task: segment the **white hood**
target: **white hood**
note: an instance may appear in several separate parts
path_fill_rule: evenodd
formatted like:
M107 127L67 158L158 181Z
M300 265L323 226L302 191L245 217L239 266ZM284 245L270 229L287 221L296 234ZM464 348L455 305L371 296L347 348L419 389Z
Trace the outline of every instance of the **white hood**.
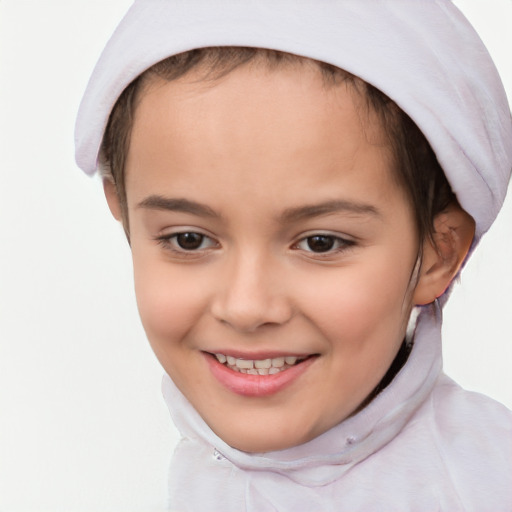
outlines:
M321 2L312 0L136 0L108 43L94 71L81 104L76 126L76 161L86 173L93 174L97 167L99 147L110 111L124 88L144 70L168 56L198 47L234 45L270 48L313 58L335 65L364 79L391 97L417 124L429 140L462 206L475 219L477 241L491 225L503 202L512 166L512 122L505 92L492 60L478 35L460 11L448 0L332 0Z
M469 23L450 0L137 0L119 25L98 62L81 103L76 126L76 160L87 174L96 172L101 141L111 109L124 88L143 71L168 56L196 48L212 46L250 46L279 50L327 62L355 74L387 94L414 120L430 142L461 205L476 220L476 243L492 224L503 203L512 167L512 121L504 89L489 53ZM441 312L438 304L435 312L428 308L421 313L410 358L389 386L362 411L305 445L272 454L251 455L232 449L214 434L166 376L163 391L174 419L184 437L177 450L171 472L171 492L175 510L230 511L306 510L367 511L389 510L494 512L508 509L512 500L512 420L502 406L462 391L442 374L441 350Z

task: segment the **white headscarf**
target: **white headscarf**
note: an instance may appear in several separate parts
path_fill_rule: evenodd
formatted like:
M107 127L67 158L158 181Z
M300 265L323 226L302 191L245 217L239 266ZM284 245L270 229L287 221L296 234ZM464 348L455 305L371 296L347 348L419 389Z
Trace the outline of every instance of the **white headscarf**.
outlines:
M136 0L108 43L94 71L81 104L76 126L76 161L87 174L95 173L103 133L112 107L125 87L146 69L166 57L196 48L214 46L248 46L279 50L323 61L355 74L387 94L415 121L430 143L462 207L476 220L476 243L493 222L503 202L512 167L512 123L506 95L490 55L473 28L450 0ZM421 405L441 374L440 310L434 315L427 311L420 315L414 347L406 365L386 389L361 412L307 444L274 454L252 455L236 451L217 438L167 377L164 382L164 393L176 423L185 437L177 450L171 477L171 491L179 510L255 510L333 510L331 497L317 490L388 444ZM357 510L357 494L351 493L336 510ZM350 487L350 477L343 476L343 485ZM383 464L382 479L389 477ZM444 510L461 510L449 504ZM438 468L423 468L436 474ZM397 499L407 498L407 489ZM335 491L345 495L343 486ZM233 488L225 488L228 480Z
M497 71L484 45L469 22L449 0L182 0L136 0L121 22L106 47L92 75L80 107L76 127L76 161L86 173L93 174L97 168L99 148L110 111L124 88L148 67L169 56L196 48L212 46L251 46L279 50L327 62L362 78L388 95L413 119L430 142L461 205L475 219L477 240L489 228L502 205L512 166L512 126L508 102Z

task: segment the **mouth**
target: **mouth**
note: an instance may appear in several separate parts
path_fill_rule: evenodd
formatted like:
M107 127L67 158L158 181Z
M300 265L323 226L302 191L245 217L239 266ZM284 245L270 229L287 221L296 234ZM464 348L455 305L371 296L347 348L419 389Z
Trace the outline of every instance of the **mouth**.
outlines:
M273 375L289 369L307 359L309 356L304 357L292 356L281 356L272 358L258 359L250 359L236 358L232 356L219 353L213 354L218 362L230 369L236 372L252 375Z
M318 358L320 354L304 355L282 355L271 357L267 353L260 358L251 359L247 357L235 357L234 355L217 352L213 353L204 352L210 370L217 381L230 391L240 395L251 397L264 397L275 394L287 387L300 378L314 363Z

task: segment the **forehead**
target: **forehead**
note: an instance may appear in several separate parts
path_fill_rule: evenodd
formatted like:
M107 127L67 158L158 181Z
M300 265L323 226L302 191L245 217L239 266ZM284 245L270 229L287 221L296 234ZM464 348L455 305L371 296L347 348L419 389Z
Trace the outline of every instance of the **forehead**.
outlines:
M223 137L230 137L232 148L240 147L242 135L252 132L251 146L254 151L264 151L279 143L284 154L290 141L302 141L306 148L309 141L331 143L334 134L341 148L358 138L375 145L386 146L390 144L378 116L368 105L362 81L357 78L335 82L326 80L317 62L297 57L293 60L274 65L260 59L241 66L220 77L211 74L210 69L200 66L176 80L169 81L153 75L146 80L139 94L131 137L130 156L152 146L151 141L145 135L150 128L158 124L167 126L165 130L158 130L159 143L165 143L197 142L206 152L209 143L213 143L211 156L216 155L216 141ZM343 125L350 124L352 136L348 137L341 129L338 136L332 129L335 124L341 122L339 112L344 114ZM200 123L203 130L208 128L208 137L198 141Z
M242 194L255 195L278 191L290 195L290 202L304 203L313 190L328 197L333 179L352 174L354 184L362 190L368 185L365 172L370 171L383 180L391 181L390 174L391 152L377 115L368 109L360 92L349 83L328 86L317 67L292 64L276 68L252 64L239 67L224 77L212 81L205 80L201 72L193 72L173 81L154 79L146 84L139 99L135 115L126 167L126 184L128 200L139 201L159 188L174 196L178 189L182 195L193 194L196 198L215 189L221 197L228 198L228 188Z

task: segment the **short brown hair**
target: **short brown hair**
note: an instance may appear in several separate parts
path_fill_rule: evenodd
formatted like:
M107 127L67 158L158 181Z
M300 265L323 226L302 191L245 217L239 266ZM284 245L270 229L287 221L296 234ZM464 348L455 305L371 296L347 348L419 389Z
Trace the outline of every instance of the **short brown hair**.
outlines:
M333 65L283 52L258 48L238 47L210 47L193 50L172 56L152 66L127 86L117 101L110 115L101 146L100 165L103 177L113 181L119 198L125 231L129 237L129 221L127 213L125 181L125 163L137 101L145 84L156 77L169 81L175 80L195 69L202 69L204 80L217 80L250 61L258 60L273 68L286 63L311 64L317 67L327 87L347 82L366 98L367 107L377 114L395 157L395 177L406 192L413 209L419 240L428 236L432 239L434 218L456 199L429 143L411 118L381 91L357 77Z

